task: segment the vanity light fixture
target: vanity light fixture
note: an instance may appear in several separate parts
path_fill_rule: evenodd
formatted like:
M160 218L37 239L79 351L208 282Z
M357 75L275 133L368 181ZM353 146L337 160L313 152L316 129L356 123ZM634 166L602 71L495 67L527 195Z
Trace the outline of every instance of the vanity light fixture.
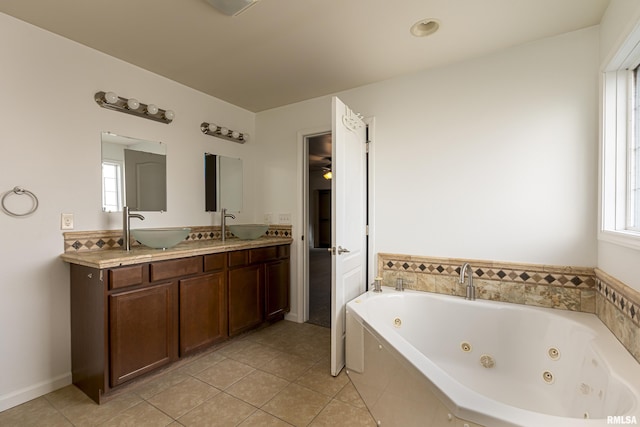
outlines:
M134 115L167 124L171 123L175 116L174 111L161 109L153 104L145 104L140 102L134 98L124 98L119 96L114 92L111 91L107 92L101 91L94 94L94 99L99 106L112 110Z
M228 128L219 126L215 124L203 122L200 127L201 130L204 134L225 139L235 142L243 144L248 140L249 135L241 132L228 129Z

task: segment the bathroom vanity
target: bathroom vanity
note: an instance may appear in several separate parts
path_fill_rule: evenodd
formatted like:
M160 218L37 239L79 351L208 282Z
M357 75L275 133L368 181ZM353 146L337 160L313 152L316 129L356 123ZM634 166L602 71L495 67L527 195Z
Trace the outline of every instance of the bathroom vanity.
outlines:
M99 254L65 254L61 257L71 264L71 327L73 383L99 404L120 387L129 381L177 361L184 357L257 327L265 322L281 319L289 309L290 265L290 239L265 239L250 241L231 241L199 245L195 243L182 245L166 251L143 249L127 252L112 250Z

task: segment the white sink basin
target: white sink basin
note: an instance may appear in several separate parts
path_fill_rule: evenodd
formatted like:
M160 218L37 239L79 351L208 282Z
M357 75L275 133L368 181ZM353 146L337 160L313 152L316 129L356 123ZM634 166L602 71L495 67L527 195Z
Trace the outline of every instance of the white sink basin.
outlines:
M137 229L131 229L131 236L143 245L153 248L160 249L166 249L174 246L183 241L191 231L191 228L185 227L181 228L159 228Z
M237 237L242 240L251 240L259 238L265 235L268 229L268 225L264 224L234 224L227 226L230 232L234 234Z

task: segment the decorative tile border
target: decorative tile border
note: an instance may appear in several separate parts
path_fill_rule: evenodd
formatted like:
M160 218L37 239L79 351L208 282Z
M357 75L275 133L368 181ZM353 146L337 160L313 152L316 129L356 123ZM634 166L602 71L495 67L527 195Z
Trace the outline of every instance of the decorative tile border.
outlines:
M595 269L596 281L596 287L600 296L605 300L614 306L633 322L636 326L640 326L640 292L636 291L598 268Z
M595 268L597 295L597 315L634 357L640 364L640 293L599 269Z
M64 243L64 252L79 252L99 250L117 249L121 249L123 242L121 230L99 230L95 231L81 231L67 232L63 233ZM221 231L220 226L192 226L190 234L186 237L185 241L221 240ZM276 237L288 238L292 237L292 225L270 225L265 235L269 237ZM132 246L140 246L138 242L133 239ZM231 238L234 236L229 232L227 232L227 237Z
M596 268L556 266L428 257L379 253L378 258L378 275L382 276L384 285L395 286L396 278L403 278L406 288L424 291L464 296L466 284L459 284L460 267L467 261L472 265L477 298L514 303L579 311L596 314L640 364L640 293L604 272Z
M592 268L555 266L443 258L439 258L392 254L378 254L378 271L383 278L383 283L394 287L396 278L401 277L405 280L407 288L461 296L465 295L465 285L459 283L460 267L466 262L470 262L476 287L476 294L478 298L523 304L595 313L595 276Z

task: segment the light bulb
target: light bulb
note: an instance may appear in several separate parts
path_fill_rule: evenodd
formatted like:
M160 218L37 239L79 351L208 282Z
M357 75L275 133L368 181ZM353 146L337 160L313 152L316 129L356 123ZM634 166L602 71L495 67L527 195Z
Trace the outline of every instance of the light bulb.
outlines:
M241 134L237 131L233 131L232 134L232 136L234 139L238 139L240 135Z
M249 136L247 133L243 133L241 136L242 140L246 142L247 140L248 142Z
M166 110L164 114L165 118L170 121L174 119L175 115L173 111L171 110Z
M113 104L117 103L118 99L118 95L114 92L109 91L111 92L105 92L104 97L105 101L109 104Z
M153 104L149 104L146 109L148 114L153 115L157 114L158 112L158 108L157 106Z
M140 103L137 99L131 98L127 100L127 107L131 110L136 110L139 108L140 104Z
M220 134L224 136L225 136L229 133L229 129L224 127L220 128Z

